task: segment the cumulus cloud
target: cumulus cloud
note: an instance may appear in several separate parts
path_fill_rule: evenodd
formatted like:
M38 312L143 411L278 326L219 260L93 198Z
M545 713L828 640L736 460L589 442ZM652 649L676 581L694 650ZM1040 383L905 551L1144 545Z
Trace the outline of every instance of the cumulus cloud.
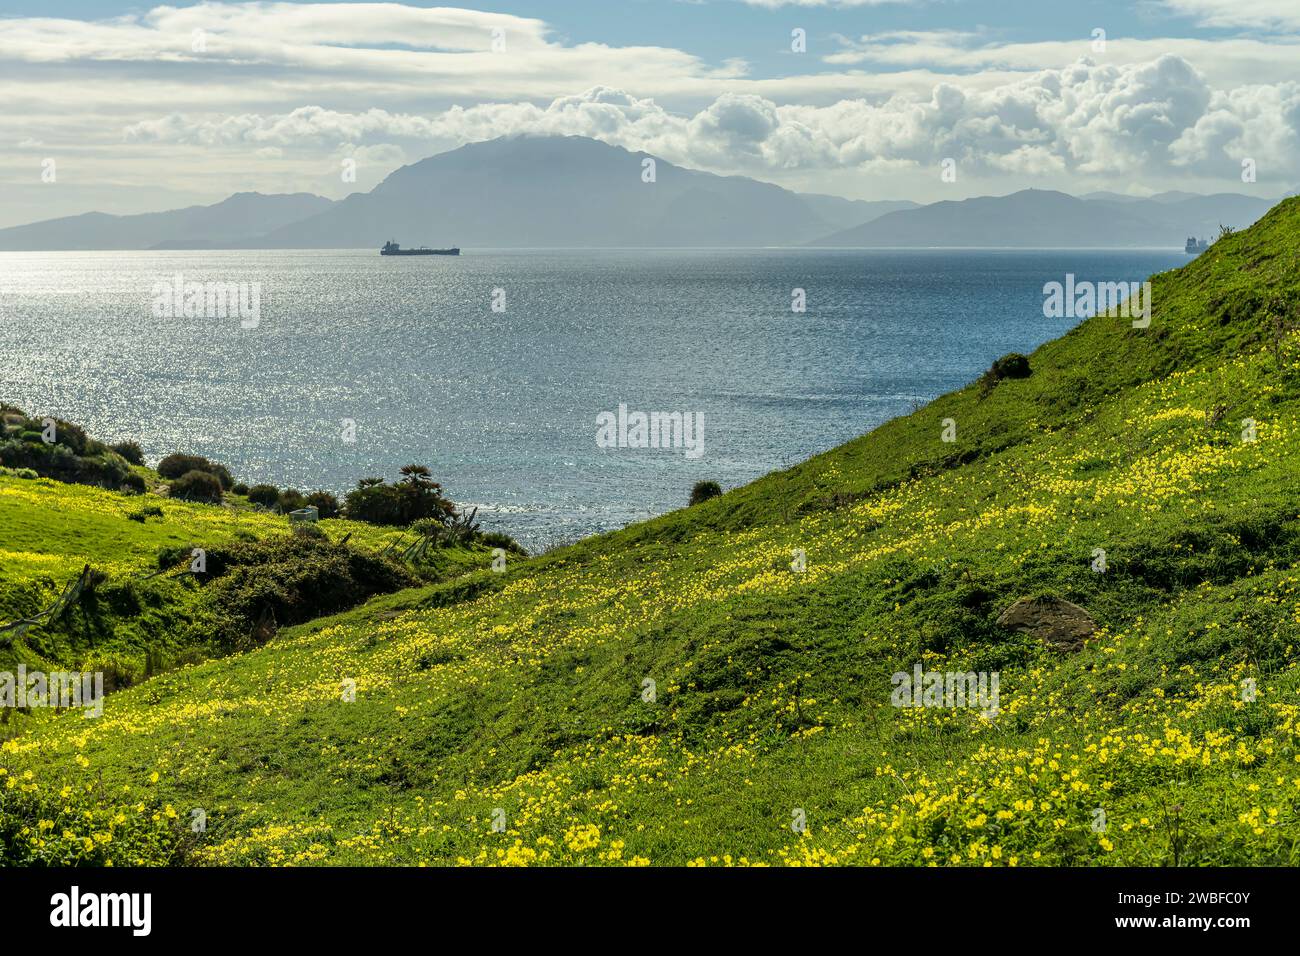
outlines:
M730 172L875 167L881 164L932 164L953 156L966 168L1032 175L1071 171L1090 174L1143 172L1157 165L1223 170L1225 161L1237 162L1244 155L1294 170L1300 126L1300 87L1295 82L1215 92L1191 65L1177 56L1164 56L1147 63L1119 66L1082 59L1060 70L1045 70L987 89L967 90L951 83L936 84L927 99L896 96L878 104L864 99L843 100L827 106L781 105L759 95L726 93L693 114L673 113L651 99L604 86L553 100L549 105L483 104L426 115L399 114L377 109L352 114L305 106L286 114L204 118L177 114L133 124L124 130L127 140L242 146L398 142L444 148L498 136L525 133L588 136L688 165Z
M1170 159L1175 166L1186 168L1206 168L1225 160L1236 162L1250 158L1285 175L1295 175L1297 165L1294 159L1300 149L1300 83L1294 81L1270 86L1254 86L1214 94L1202 115L1170 145Z
M338 162L355 158L369 183L397 165L473 141L526 133L589 136L699 169L746 174L809 190L933 199L939 178L929 172L944 157L960 161L963 182L991 192L1005 182L1126 189L1206 188L1252 157L1271 182L1290 187L1300 180L1300 105L1294 73L1300 37L1267 32L1286 23L1296 0L1260 0L1249 5L1215 0L1165 0L1176 19L1246 28L1236 36L1110 37L1105 50L1093 51L1090 36L1008 41L990 29L882 30L852 38L809 32L809 53L758 75L739 55L710 61L676 48L569 41L542 20L487 11L384 3L208 3L159 7L101 21L15 16L0 21L0 143L0 159L29 180L34 142L48 155L75 152L83 181L100 183L106 197L166 186L208 200L233 186L341 191ZM751 7L863 6L854 0L745 0ZM845 15L839 23L870 22L870 17ZM729 14L757 17L735 5Z

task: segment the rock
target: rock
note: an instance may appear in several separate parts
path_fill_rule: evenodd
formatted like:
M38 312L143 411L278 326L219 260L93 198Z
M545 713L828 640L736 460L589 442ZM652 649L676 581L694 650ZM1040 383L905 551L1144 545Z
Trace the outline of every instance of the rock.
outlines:
M1026 598L1018 600L1004 611L997 621L1000 626L1035 636L1051 649L1062 652L1072 652L1081 649L1086 639L1097 631L1096 623L1084 608L1065 600L1051 596L1040 598Z

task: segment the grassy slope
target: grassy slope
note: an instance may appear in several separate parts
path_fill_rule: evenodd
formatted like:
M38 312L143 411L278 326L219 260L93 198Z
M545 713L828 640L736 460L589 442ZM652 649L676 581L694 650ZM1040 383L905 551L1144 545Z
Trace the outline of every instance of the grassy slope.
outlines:
M127 673L140 673L150 652L163 661L195 661L208 656L211 649L193 645L193 638L207 627L200 587L185 572L155 576L159 551L231 545L238 539L281 537L291 532L286 520L231 495L223 507L172 500L155 494L132 496L47 479L27 480L0 474L0 623L16 620L50 606L87 563L105 576L95 589L58 622L37 628L15 641L7 634L0 637L0 669L12 669L18 662L38 669L95 669L108 666ZM326 519L318 525L335 542L349 535L351 543L366 551L378 551L394 541L404 546L413 539L396 530L348 520ZM432 549L418 571L428 580L452 577L489 564L487 548ZM151 470L140 468L152 488L163 484ZM163 512L136 522L151 507Z
M1300 513L1292 473L1300 438L1300 343L1288 336L1275 356L1263 313L1276 296L1294 312L1300 295L1300 200L1291 200L1179 271L1156 277L1151 328L1099 316L1035 353L1031 378L1004 381L984 399L973 385L829 453L705 504L529 561L395 596L292 630L253 654L186 668L110 698L102 719L63 716L10 741L0 756L0 843L13 860L242 863L783 862L1026 864L1296 863L1300 856L1296 643L1300 628ZM929 670L999 669L1002 714L890 707L890 675L921 659ZM1085 605L1104 629L1081 653L1059 656L993 624L1015 598L1051 593ZM184 831L192 807L207 812L206 833ZM790 572L792 549L807 550L807 573ZM943 418L957 421L958 442L939 441ZM1090 570L1096 547L1107 550L1108 571ZM1243 701L1242 679L1257 681L1258 700ZM657 700L641 700L643 678L657 682ZM1257 441L1243 441L1244 418L1257 421ZM356 681L356 702L342 700L343 681ZM807 816L806 833L791 831L795 810ZM508 830L492 832L494 809L501 808Z

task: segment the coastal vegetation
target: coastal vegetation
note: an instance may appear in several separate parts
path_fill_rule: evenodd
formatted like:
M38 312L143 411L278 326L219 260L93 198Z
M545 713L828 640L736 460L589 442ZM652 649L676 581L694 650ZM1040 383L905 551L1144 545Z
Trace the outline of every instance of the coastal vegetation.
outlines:
M689 502L690 505L695 505L719 496L723 493L718 481L703 480L696 483L692 490Z
M106 575L95 596L150 567L160 548L204 540L221 571L212 582L168 578L168 590L114 598L116 647L174 652L194 611L171 588L221 596L204 609L249 618L256 568L313 566L312 579L277 593L278 633L146 675L107 698L101 718L36 711L11 718L0 753L0 850L5 864L902 865L1292 865L1300 863L1300 501L1294 479L1300 436L1300 202L1292 198L1180 269L1152 277L1151 325L1097 314L986 383L978 381L804 463L658 518L534 557L493 554L481 542L420 552L441 564L435 580L408 583L383 561L411 532L401 526L328 519L316 525L330 541L293 537L283 518L245 503L221 506L157 499L162 516L143 515L140 495L0 474L0 610L38 604L88 561ZM998 675L999 707L895 707L892 686L919 665L926 671ZM101 649L96 631L34 632L11 652L86 666ZM441 513L431 476L412 471L373 496L388 509L419 500ZM318 602L340 581L353 606L337 611Z

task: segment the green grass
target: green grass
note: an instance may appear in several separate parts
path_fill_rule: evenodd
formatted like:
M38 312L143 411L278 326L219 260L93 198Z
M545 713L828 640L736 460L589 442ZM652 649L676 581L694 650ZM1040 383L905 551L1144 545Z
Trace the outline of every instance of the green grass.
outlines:
M88 563L104 579L60 620L34 629L22 637L0 636L0 667L11 669L19 663L39 669L109 669L121 676L139 674L170 662L195 662L217 652L205 638L214 627L204 589L183 569L159 575L159 553L184 553L196 547L212 550L247 540L283 537L291 533L287 520L230 495L223 507L172 500L157 494L127 495L83 485L0 475L0 624L30 616L50 605ZM344 540L368 553L411 542L400 530L340 519L325 519L317 525L332 541ZM414 570L427 581L448 579L487 566L491 553L484 547L432 549ZM137 469L155 489L164 485L149 469Z
M1300 297L1300 200L1290 200L1179 270L1155 277L1151 328L1098 316L1031 355L1032 376L1003 380L984 396L976 383L837 449L708 502L543 556L374 600L345 614L289 629L260 650L169 672L109 698L102 719L66 715L29 726L0 753L0 841L8 862L766 864L794 863L1023 865L1194 864L1295 865L1300 859L1297 637L1300 633L1300 497L1293 477L1300 446L1300 344L1293 333L1273 335L1270 313L1295 315ZM998 671L1001 711L992 721L971 710L891 707L891 675L920 661L930 670ZM1059 654L995 624L1015 599L1052 594L1085 606L1102 629L1079 653ZM36 534L23 550L77 563ZM207 813L205 833L186 828L193 808ZM957 443L939 440L946 418L957 421ZM790 570L793 550L807 552L807 572ZM1094 548L1106 550L1107 571L1092 571Z

